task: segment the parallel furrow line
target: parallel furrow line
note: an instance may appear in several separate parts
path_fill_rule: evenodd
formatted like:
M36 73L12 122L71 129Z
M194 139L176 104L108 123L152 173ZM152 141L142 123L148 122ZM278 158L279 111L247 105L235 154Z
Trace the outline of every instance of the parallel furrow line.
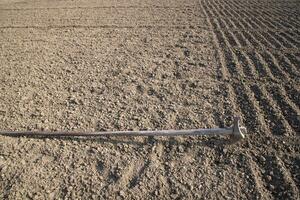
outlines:
M288 169L283 161L283 160L276 156L278 165L279 166L284 178L285 178L286 183L291 186L293 193L295 198L298 199L300 198L300 194L299 185L297 185L297 182L295 182L290 170Z
M207 17L216 16L217 16L217 13L213 13L216 12L212 9L211 8L210 2L207 2L201 6L203 7L203 10L205 10L206 14Z
M223 18L223 20L224 20L227 25L228 23L228 27L230 27L230 29L238 29L238 28L232 19L228 18Z
M227 29L229 31L224 31L223 34L226 34L222 37L224 38L228 38L228 40L225 40L229 42L227 45L228 47L228 45L233 46L241 46L238 40L235 36L236 35L232 34L226 21L223 21L224 25Z
M300 88L299 85L300 87L300 84L297 85L299 86L294 87L291 85L286 85L285 88L287 95L292 102L300 109L300 90L298 88Z
M289 8L297 6L299 3L300 2L296 0L294 1L257 1L251 0L253 1L213 1L216 5L220 4L225 5L229 7L234 7L238 9L258 9L263 10L264 8L269 9L280 9L281 7L284 8Z
M282 30L282 27L278 27L278 25L274 25L274 21L272 20L270 21L269 19L261 18L263 17L258 17L256 18L262 22L262 23L267 24L265 25L271 29L276 30Z
M239 39L236 34L235 34L230 31L226 32L225 31L225 35L227 33L227 37L230 38L232 38L233 42L232 41L231 46L235 46L242 47L242 46Z
M287 48L289 48L287 47L286 47L285 43L282 42L276 38L274 34L270 34L269 32L263 32L265 33L262 33L265 37L267 39L273 44L276 44L276 48L280 49ZM290 48L294 48L292 47L290 47Z
M288 32L286 31L293 32L297 33L298 30L296 29L292 29L284 28L285 29L275 27L275 26L272 28L264 28L250 29L249 26L246 24L247 27L245 27L245 23L244 24L242 20L239 20L239 23L235 23L235 24L239 24L234 26L238 26L241 28L237 28L231 27L230 30L235 31L239 31L256 32L267 32L272 31L277 33L284 32ZM219 20L225 18L209 18L212 19ZM220 29L227 29L223 26L220 26ZM296 33L295 35L297 36ZM234 20L233 18L232 20Z
M288 79L290 78L283 71L278 68L279 65L274 57L269 54L270 58L266 61L270 64L271 64L270 60L275 63L269 67L267 63L264 60L268 54L266 52L264 58L259 54L255 53L251 54L250 54L251 62L255 67L256 65L256 69L260 69L264 68L263 72L258 73L260 77L260 78L269 77L271 81L272 80L274 80L276 76L280 81L281 82L285 83L286 81L288 82L284 85L288 85L293 81ZM274 101L273 101L269 98L268 98L271 103L269 106L275 107L279 108L276 110L281 110L281 114L273 114L273 116L278 115L277 119L281 121L285 124L286 124L282 118L286 119L286 120L293 130L294 129L297 133L297 126L299 126L299 122L297 119L297 112L299 115L299 110L296 105L295 105L291 102L292 103L287 103L285 102L290 102L288 96L290 95L284 95L285 98L274 99ZM267 92L262 92L262 94L265 93L269 93L271 96L274 92L273 88ZM261 85L261 89L265 91L264 87L265 86ZM278 94L279 97L283 96L282 94ZM292 130L289 128L287 128L287 130ZM286 113L288 109L289 113ZM285 125L285 128L289 126ZM270 95L266 95L264 96L268 96ZM258 95L257 98L259 97Z
M259 132L258 127L262 127L263 131L265 132L268 130L263 122L259 117L255 111L259 112L260 114L260 109L258 105L258 102L254 99L251 91L247 84L244 84L242 80L241 81L241 77L245 77L244 73L240 64L238 61L237 56L230 48L226 49L223 49L223 54L225 62L226 65L231 75L231 80L232 78L231 84L236 95L236 99L240 109L245 119L245 123L247 127L251 127L254 132ZM222 37L224 42L226 46L230 47L230 45L223 32L221 31L221 35L218 37Z
M252 45L240 47L232 47L232 49L239 50L239 51L252 52L254 51L259 52L263 52L267 50L268 51L274 53L292 54L295 54L300 53L300 50L297 48L290 48L280 49L268 47L262 46L261 43L257 42L251 35L248 35L248 38L247 38L252 44L256 44L257 45ZM249 34L247 33L245 32L245 35ZM296 66L297 66L297 64L293 64ZM298 71L297 67L296 70L297 71Z
M232 18L228 18L228 20L230 20L234 23L236 28L231 29L233 30L245 30L246 29L244 25L240 22L241 21L237 19L239 18L234 17Z
M298 199L299 195L299 192L297 188L290 180L290 179L289 175L285 172L285 170L282 166L277 156L270 155L266 155L264 156L265 160L261 160L258 156L257 159L258 161L256 162L259 167L264 183L265 186L271 193L276 199Z
M296 45L288 40L289 39L280 34L275 32L272 32L269 34L273 35L274 38L282 44L284 44L282 45L286 48L298 48L297 45Z
M275 79L269 68L266 68L264 64L265 64L262 60L259 54L255 51L250 51L252 52L247 52L247 54L251 61L251 63L254 67L257 73L259 78L264 80L265 79L267 78L269 82L271 79L271 81L275 80Z
M247 45L243 45L249 47L253 46L258 47L258 45L263 46L261 45L260 45L256 39L252 37L250 33L245 31L236 31L240 33L241 37L245 40L246 44ZM241 49L243 48L242 46Z
M281 15L277 16L273 14L261 12L257 12L256 10L242 10L244 11L238 10L237 12L243 15L243 18L250 19L251 19L252 22L252 19L259 18L266 18L266 20L270 21L274 21L269 19L276 19L276 22L279 21L279 23L277 23L284 27L287 25L285 24L283 24L281 20L283 16ZM289 22L291 22L290 20Z
M244 154L240 154L244 156L245 156L245 160L246 162L244 166L250 170L251 176L249 176L252 180L252 181L255 185L255 189L256 187L259 194L259 196L256 196L260 199L271 199L272 196L268 189L265 187L263 186L265 185L261 175L258 173L260 170L259 166L253 161L251 157Z
M236 47L238 48L242 48L246 46L251 46L250 42L245 38L242 32L240 32L236 31L231 34L235 35L238 40L240 46Z
M269 13L267 13L263 11L264 14L260 14L259 17L261 18L265 18L270 21L276 22L276 23L278 27L278 23L283 29L284 27L287 28L292 28L292 27L297 28L298 24L296 24L296 27L293 26L295 25L291 25L294 24L295 24L293 19L288 17L289 16L276 15ZM251 18L251 16L258 16L257 13L253 13L253 11L249 11L248 17ZM289 21L282 21L283 17L284 19L289 18ZM289 23L293 23L291 24Z
M289 53L285 53L285 56L288 63L290 63L293 68L293 71L294 69L295 73L300 74L300 54L298 51L298 55L296 52L296 55ZM299 81L300 77L299 79L300 76L298 76L297 80Z
M297 41L298 45L300 42L300 30L294 30L292 31L285 31L287 35L288 35L296 41Z
M234 29L238 29L242 27L241 26L237 19L235 19L237 18L233 16L233 13L231 13L227 10L223 11L226 13L227 17L224 19L228 19L233 25Z
M283 90L277 86L272 86L268 88L267 87L268 92L272 95L272 98L276 101L279 106L282 113L285 117L288 122L295 132L296 134L300 134L300 121L299 117L300 115L299 108L292 102L287 99L289 99Z
M251 25L254 29L254 30L259 29L263 28L261 26L257 24L255 20L257 20L257 18L249 19L251 18L245 18L246 22Z
M285 37L285 40L289 41L290 44L293 44L291 45L297 48L300 48L300 43L297 39L297 38L294 37L289 34L290 33L284 32L279 32L275 33L278 34L282 36L284 39Z
M255 22L259 27L258 29L267 29L270 27L268 26L260 20L258 19L260 18L255 17L257 18L252 18L251 20Z
M294 181L296 186L297 186L298 190L300 190L300 173L299 169L300 163L300 156L298 155L299 156L295 155L297 156L285 156L282 158L286 167L289 169L290 173L290 175Z
M218 66L217 75L217 80L221 83L219 87L219 89L216 94L216 96L218 96L216 103L215 101L214 118L215 124L220 126L221 127L229 126L232 120L231 118L235 113L230 109L223 110L225 109L223 108L232 108L232 104L231 106L232 101L227 100L231 97L228 93L229 90L226 83L224 83L225 77L224 78L224 73L222 70L223 66L222 65L219 50L218 48L215 52L216 61Z
M216 48L216 52L218 55L219 60L220 64L220 67L218 71L221 77L221 82L223 82L221 86L220 86L222 90L222 98L225 100L221 103L223 104L222 106L218 106L219 110L219 114L218 114L222 119L217 119L217 121L222 122L223 122L222 118L223 120L224 118L224 124L228 126L231 122L231 117L237 114L237 113L241 113L237 108L235 103L235 93L234 93L231 85L227 83L229 73L226 67L223 54L219 45L217 35L212 32L214 44ZM206 7L207 4L202 4L200 3L199 5L203 10L206 16L208 16L208 12L211 10ZM212 30L213 28L213 21L211 18L208 22L211 28Z
M254 85L250 87L252 91L253 92L256 99L259 103L259 105L261 109L265 119L265 123L267 124L270 129L272 134L275 135L281 136L286 135L290 135L291 129L289 125L284 118L281 113L276 112L276 111L273 100L268 97L268 93L263 86Z
M259 40L261 44L263 47L270 47L275 49L279 49L280 47L281 46L277 43L272 43L274 42L270 41L269 42L270 38L268 38L265 36L265 32L260 33L258 32L252 32L254 38L257 38L258 42Z
M260 63L262 63L263 67L268 71L267 74L272 74L272 79L277 81L278 83L282 81L285 82L283 81L289 80L289 76L283 71L280 68L280 67L273 56L267 51L263 52L257 53ZM274 80L273 82L275 82Z
M270 68L269 68L264 60L260 54L254 53L250 53L252 54L248 54L250 59L250 66L254 65L259 73L258 73L260 78L263 78L268 76L271 80L275 80L275 76L272 74L276 72L271 72ZM296 120L292 120L292 118L283 110L283 106L287 107L284 102L279 102L275 100L276 101L272 101L269 97L267 101L271 102L270 106L275 107L277 107L281 112L281 114L280 114L273 112L275 114L271 114L274 116L278 116L278 120L282 121L287 130L291 130L287 124L288 124L292 127L291 128L295 130L295 124L297 124L297 122L293 122ZM261 87L262 91L261 94L271 94L272 89L270 92L265 92L268 90L265 90L263 84ZM299 113L297 110L296 106L293 106L294 109L291 109L295 115L292 116L297 117L297 112ZM281 74L282 77L285 74ZM267 97L271 95L265 95ZM290 98L284 98L288 100ZM284 119L286 119L287 123L286 123ZM280 77L281 81L285 81L281 79ZM259 98L259 95L256 97ZM290 83L290 81L287 82ZM260 90L255 90L258 91Z
M295 78L299 77L299 76L295 74L297 73L293 67L286 63L280 62L283 60L277 60L280 59L281 55L280 55L266 51L260 53L265 61L266 65L272 72L275 77L283 83L287 83L290 84L294 82Z
M292 83L293 81L284 71L280 69L279 65L275 57L271 54L264 52L262 55L258 54L252 56L256 56L252 58L252 62L256 65L258 65L257 68L264 68L264 72L260 74L262 79L263 78L269 76L271 80L275 80L275 76L282 84L283 85L287 85ZM299 113L300 113L299 110L296 105L295 105L289 100L288 95L287 96L283 90L282 93L278 93L278 97L284 96L285 101L280 98L281 101L277 101L278 104L286 119L296 132L297 132L296 128L299 123L296 118ZM287 115L285 109L288 109L292 115L293 116ZM270 92L271 93L274 92L272 89ZM280 91L282 90L277 90ZM289 102L291 103L286 103Z
M257 85L255 80L251 87L250 88L254 95L254 97L257 101L260 108L263 112L265 120L264 120L267 125L268 125L270 130L272 134L277 135L283 135L288 134L289 130L291 130L291 128L288 123L282 115L278 112L276 112L276 108L275 110L276 104L269 97L268 93L266 91L264 84L260 84L260 86ZM253 64L250 60L250 59L246 54L239 52L237 55L239 63L240 63L245 72L247 78L248 77L253 77L254 79L258 79L257 75L253 66ZM273 122L276 121L276 123Z
M252 27L246 20L248 19L244 17L240 17L239 20L243 25L245 28L245 30L255 30L254 27Z

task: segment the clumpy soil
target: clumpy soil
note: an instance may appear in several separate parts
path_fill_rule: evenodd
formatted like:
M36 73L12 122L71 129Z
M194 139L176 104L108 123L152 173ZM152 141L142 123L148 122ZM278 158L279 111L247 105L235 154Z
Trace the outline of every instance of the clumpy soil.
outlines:
M31 1L0 1L0 130L87 131L177 129L222 127L231 126L233 115L240 115L249 132L243 141L236 141L223 137L163 137L33 138L0 136L0 199L230 199L298 199L300 186L300 148L299 131L300 123L299 86L300 68L299 3L292 1L283 2L275 0L271 5L266 1L210 1L206 0L194 1L169 0L164 2L143 0L139 1L51 1L47 0Z

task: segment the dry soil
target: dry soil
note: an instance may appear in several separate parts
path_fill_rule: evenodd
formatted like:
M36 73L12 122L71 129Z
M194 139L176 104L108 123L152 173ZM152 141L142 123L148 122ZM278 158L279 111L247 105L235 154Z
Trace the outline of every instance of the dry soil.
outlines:
M291 0L250 0L172 0L160 1L140 0L102 1L90 0L0 0L0 130L91 131L119 130L172 129L207 128L231 126L233 115L240 115L248 133L245 140L237 142L221 137L148 137L56 138L17 138L0 136L0 199L247 199L299 199L300 179L300 2Z

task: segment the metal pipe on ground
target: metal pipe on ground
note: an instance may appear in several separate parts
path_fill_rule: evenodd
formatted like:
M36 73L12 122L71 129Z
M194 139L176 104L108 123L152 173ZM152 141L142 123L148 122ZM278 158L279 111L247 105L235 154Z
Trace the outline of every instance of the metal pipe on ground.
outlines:
M235 117L234 122L232 127L224 128L201 129L179 130L168 130L132 131L115 131L93 132L62 132L56 131L58 132L36 131L0 131L0 135L11 136L29 136L52 137L59 137L82 136L86 137L91 136L179 136L196 135L201 136L224 135L228 135L233 136L236 138L241 139L245 137L243 133L247 131L245 127L240 127L239 122L240 117Z

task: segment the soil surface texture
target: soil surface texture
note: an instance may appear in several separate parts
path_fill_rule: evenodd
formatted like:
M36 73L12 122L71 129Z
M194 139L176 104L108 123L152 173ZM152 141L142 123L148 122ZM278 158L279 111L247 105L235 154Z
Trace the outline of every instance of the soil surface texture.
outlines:
M185 129L223 127L231 126L235 115L241 116L242 125L248 129L245 140L235 141L226 137L100 137L88 138L84 137L44 138L0 136L0 199L300 199L300 2L293 0L164 0L10 0L0 0L0 131L85 131Z

